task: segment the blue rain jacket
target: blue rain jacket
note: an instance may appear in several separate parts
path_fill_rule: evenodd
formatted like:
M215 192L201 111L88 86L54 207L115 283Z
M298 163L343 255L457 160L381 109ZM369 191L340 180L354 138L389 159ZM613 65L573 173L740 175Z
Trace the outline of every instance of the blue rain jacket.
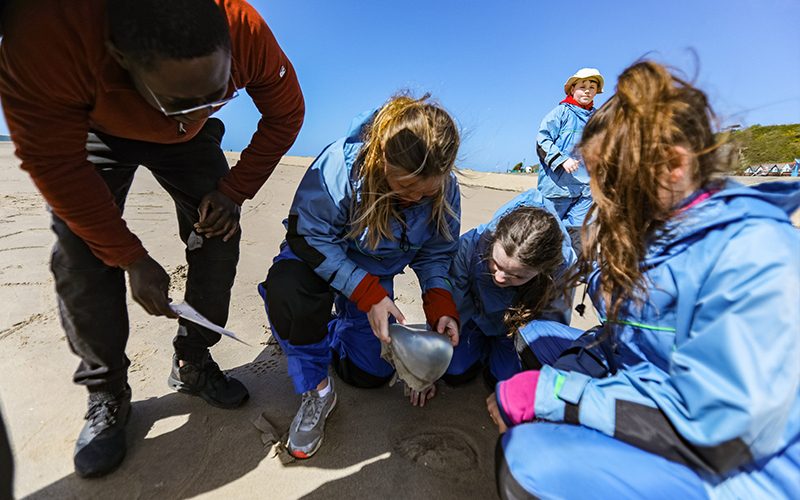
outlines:
M458 307L461 324L466 325L472 320L486 336L499 336L508 334L503 322L504 313L513 302L517 292L517 287L502 288L495 285L488 270L488 264L484 257L491 232L505 214L520 206L543 208L552 213L559 222L563 237L562 252L564 260L555 277L560 276L577 261L570 238L552 203L544 198L538 190L529 190L517 196L497 210L491 221L467 232L460 238L458 251L449 271L454 284L454 299ZM543 313L541 318L569 324L570 318L571 306L566 299L559 296Z
M356 239L345 237L351 227L351 219L354 203L361 195L362 185L355 162L362 145L362 133L364 126L374 118L374 111L355 118L347 136L327 146L309 168L300 183L291 206L288 219L284 221L287 231L286 241L291 252L285 248L277 258L292 258L291 253L308 263L320 277L327 281L336 290L349 297L368 272L384 280L400 273L409 265L417 274L423 293L432 288L452 289L447 275L451 259L457 247L460 228L460 191L455 175L449 176L445 190L446 198L457 217L448 217L449 242L431 223L432 201L424 199L399 211L406 224L396 219L390 222L395 240L382 240L374 251L367 246L366 231Z
M672 219L651 244L644 264L650 292L643 306L625 305L618 324L615 359L620 371L600 379L543 366L536 390L535 415L541 419L579 423L693 468L704 480L711 497L734 498L800 498L800 252L800 231L792 226L789 215L800 206L800 182L779 182L747 187L728 181L722 190ZM605 318L606 307L599 292L599 277L596 271L588 280L599 318Z
M595 109L587 110L575 105L563 103L557 106L546 115L540 125L536 140L536 149L541 165L539 172L537 189L547 198L575 198L583 196L591 196L589 184L589 175L582 161L577 172L571 174L566 172L561 166L568 158L578 159L575 149L580 140L584 128Z

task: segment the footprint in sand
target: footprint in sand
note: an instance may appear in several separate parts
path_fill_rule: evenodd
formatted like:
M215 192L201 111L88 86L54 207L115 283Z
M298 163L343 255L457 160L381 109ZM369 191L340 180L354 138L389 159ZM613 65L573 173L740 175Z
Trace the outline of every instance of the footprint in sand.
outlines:
M477 453L472 445L461 434L448 430L429 430L403 438L397 439L394 444L394 450L404 457L419 465L437 472L456 477L462 471L474 470L478 465Z

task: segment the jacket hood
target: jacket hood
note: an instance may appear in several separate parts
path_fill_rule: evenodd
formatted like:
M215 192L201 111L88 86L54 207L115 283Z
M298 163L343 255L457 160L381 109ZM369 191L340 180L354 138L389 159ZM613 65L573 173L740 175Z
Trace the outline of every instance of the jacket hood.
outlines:
M361 113L353 118L348 129L346 137L347 137L347 142L363 142L363 138L362 135L364 127L372 121L380 108L376 108Z
M726 180L721 189L705 201L671 219L655 238L655 243L650 246L647 259L648 264L660 260L659 256L666 257L680 252L711 229L754 218L766 218L791 225L791 214L800 207L800 182L769 182L751 186L746 186L731 180Z

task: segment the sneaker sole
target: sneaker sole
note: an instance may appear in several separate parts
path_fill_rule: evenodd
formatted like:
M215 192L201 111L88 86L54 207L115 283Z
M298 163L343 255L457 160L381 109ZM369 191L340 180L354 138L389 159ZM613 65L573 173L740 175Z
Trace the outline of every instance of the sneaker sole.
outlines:
M223 409L233 409L241 407L249 398L249 392L240 402L229 404L225 404L208 397L203 393L187 389L184 384L170 376L167 381L169 387L173 390L177 392L191 396L198 397L202 399L212 406Z
M310 458L319 450L324 439L324 432L322 437L317 443L313 450L307 453L300 450L292 450L289 443L287 441L287 449L292 456L297 459L302 459L302 460ZM326 423L327 425L327 420L330 415L337 406L338 404L338 394L335 393L334 403L328 411L325 416Z

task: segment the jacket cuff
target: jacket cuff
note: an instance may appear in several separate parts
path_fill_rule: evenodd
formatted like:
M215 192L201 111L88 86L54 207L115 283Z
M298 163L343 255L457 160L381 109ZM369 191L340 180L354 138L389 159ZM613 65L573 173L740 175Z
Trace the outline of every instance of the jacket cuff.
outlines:
M425 313L427 323L434 329L435 329L440 318L448 316L453 318L460 323L457 307L450 292L442 288L432 288L423 293L423 309Z
M217 190L224 195L229 198L235 203L241 207L248 198L248 196L242 194L231 188L227 182L225 176L217 183Z
M132 264L142 258L148 255L147 250L141 245L133 251L117 259L116 263L112 264L105 262L108 265L113 265L117 267L124 268Z
M540 371L530 370L519 373L507 380L498 383L496 389L497 402L502 416L507 425L512 426L531 421L535 418L535 409L536 389Z
M368 313L372 306L384 299L388 294L382 286L378 277L367 273L361 281L356 287L349 299L355 303L358 309L364 313Z

